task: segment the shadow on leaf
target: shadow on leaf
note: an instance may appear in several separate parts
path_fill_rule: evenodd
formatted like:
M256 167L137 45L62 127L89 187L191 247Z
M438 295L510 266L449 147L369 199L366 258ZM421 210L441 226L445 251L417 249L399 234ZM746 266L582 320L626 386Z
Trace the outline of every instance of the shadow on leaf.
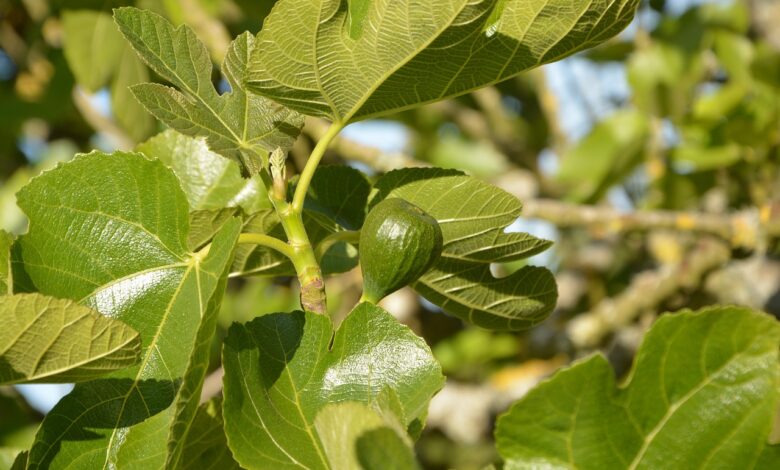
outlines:
M54 407L46 417L36 437L36 442L31 450L30 461L43 469L56 456L63 441L86 441L102 439L111 434L114 429L133 426L167 409L173 402L179 384L169 381L148 380L136 382L130 379L100 379L78 385Z

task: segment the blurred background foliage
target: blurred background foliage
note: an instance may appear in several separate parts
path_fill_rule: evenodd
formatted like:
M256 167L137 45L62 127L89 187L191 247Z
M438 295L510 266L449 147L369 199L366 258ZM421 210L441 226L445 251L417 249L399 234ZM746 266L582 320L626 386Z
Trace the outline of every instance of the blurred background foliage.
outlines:
M396 167L426 165L459 168L503 187L524 201L526 215L510 228L555 240L553 249L529 261L555 270L560 292L558 308L545 324L522 334L495 333L467 327L405 289L385 300L384 306L428 341L448 376L448 384L432 403L427 430L417 448L427 468L477 469L496 459L491 434L494 417L544 377L564 365L597 349L605 350L619 376L626 372L643 333L661 311L719 303L742 303L780 316L780 30L780 3L775 0L649 0L627 31L603 46L479 92L381 120L352 124L327 156L329 163L348 163L372 176ZM111 18L111 8L131 4L156 11L177 24L189 24L206 44L215 63L220 63L231 38L245 30L257 32L274 1L224 0L0 0L0 228L22 234L27 225L15 202L15 193L32 177L79 152L133 148L164 128L136 103L126 87L147 80L160 81L124 44ZM64 390L61 386L27 386L0 389L0 447L27 447L41 417ZM222 335L230 323L297 307L297 292L293 279L233 279L221 313ZM331 307L345 314L360 295L360 274L354 270L331 279L328 289ZM310 119L292 154L291 164L299 169L326 123ZM215 363L204 393L219 394L218 338L215 342ZM501 277L519 265L494 265L494 274ZM214 83L224 92L229 86L217 74Z

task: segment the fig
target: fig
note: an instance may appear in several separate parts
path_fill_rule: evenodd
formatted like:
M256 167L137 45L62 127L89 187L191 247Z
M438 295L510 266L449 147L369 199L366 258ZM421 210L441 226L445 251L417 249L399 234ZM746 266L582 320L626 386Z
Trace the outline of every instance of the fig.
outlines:
M431 268L442 252L443 240L441 229L436 219L417 206L399 198L388 198L375 205L366 217L360 236L359 246L360 254L360 264L363 275L364 289L362 300L375 303L391 293L415 281Z

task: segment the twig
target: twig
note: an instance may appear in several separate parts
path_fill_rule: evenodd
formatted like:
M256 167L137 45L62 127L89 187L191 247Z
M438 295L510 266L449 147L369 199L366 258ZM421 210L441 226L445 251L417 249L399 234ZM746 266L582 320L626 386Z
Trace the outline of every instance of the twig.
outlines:
M603 300L591 311L573 319L567 326L568 335L575 346L582 349L596 347L610 333L628 325L638 318L642 313L652 311L682 288L697 286L708 272L726 263L730 258L730 251L726 245L720 241L708 237L700 240L688 255L678 265L664 266L658 269L641 273L634 277L628 287L617 296Z
M428 110L439 114L445 118L454 122L457 126L465 135L474 139L489 142L493 141L494 136L491 128L491 124L482 113L469 107L465 106L454 100L446 100L429 105Z
M134 144L131 138L123 131L110 119L99 113L92 105L86 95L74 86L72 94L74 104L84 118L94 129L107 135L112 139L119 150L129 150L133 148Z
M486 87L472 92L472 96L482 111L483 116L489 124L492 133L500 141L513 141L517 139L517 133L512 119L504 105L500 91L494 87Z
M728 241L732 246L756 249L767 237L780 236L780 201L730 214L711 214L689 211L647 211L623 212L607 207L580 205L545 199L526 199L524 203L523 217L544 219L561 227L580 226L596 227L610 232L645 231L660 229L668 229L713 235ZM402 153L391 155L384 154L378 149L360 144L339 135L331 146L346 159L363 163L381 172L400 168L428 166L427 164ZM304 131L318 140L327 130L328 124L320 119L309 119Z
M0 25L0 48L21 68L26 64L28 52L28 47L24 40L20 37L9 23L4 20Z
M203 403L220 394L222 392L224 371L222 365L206 377L204 381L201 393L200 402Z
M481 111L468 107L455 100L447 100L430 105L426 108L431 112L437 112L443 117L455 123L461 132L472 139L491 145L507 164L520 163L535 173L537 178L543 185L547 186L544 176L539 173L536 155L526 151L524 142L518 136L520 135L503 107L500 94L495 88L490 87L471 93Z
M621 212L608 207L578 205L552 200L538 199L525 201L523 215L528 218L540 218L551 222L560 227L581 226L590 226L613 232L667 229L714 235L727 241L734 247L756 248L766 236L780 236L780 202L759 208L752 208L730 214L709 214L697 212L651 211Z
M540 68L529 73L532 78L537 91L539 104L548 124L552 138L552 149L557 153L561 154L569 145L568 139L564 131L560 125L560 111L558 98L548 85L544 69Z

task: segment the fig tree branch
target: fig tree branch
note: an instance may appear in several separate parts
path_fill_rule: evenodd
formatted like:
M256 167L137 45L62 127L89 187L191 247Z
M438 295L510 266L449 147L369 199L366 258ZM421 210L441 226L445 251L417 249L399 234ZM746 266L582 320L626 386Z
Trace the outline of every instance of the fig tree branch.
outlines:
M576 347L583 349L596 348L607 335L628 325L638 318L643 312L654 312L667 299L685 287L693 288L698 285L706 274L728 262L730 258L730 250L722 241L709 237L700 240L680 262L674 265L667 265L637 274L626 289L615 297L604 299L590 311L574 318L567 326L567 334Z
M608 232L648 231L664 229L713 235L728 241L732 246L752 249L756 249L766 237L780 236L780 201L757 208L748 208L738 212L723 214L714 214L692 211L643 210L631 212L620 211L609 207L576 204L547 199L524 199L523 217L546 220L560 227L591 227ZM427 166L427 164L402 153L389 155L373 147L362 145L342 136L338 136L331 147L346 159L366 164L378 171L384 172L399 168ZM318 139L327 129L327 124L321 120L309 119L305 131Z

